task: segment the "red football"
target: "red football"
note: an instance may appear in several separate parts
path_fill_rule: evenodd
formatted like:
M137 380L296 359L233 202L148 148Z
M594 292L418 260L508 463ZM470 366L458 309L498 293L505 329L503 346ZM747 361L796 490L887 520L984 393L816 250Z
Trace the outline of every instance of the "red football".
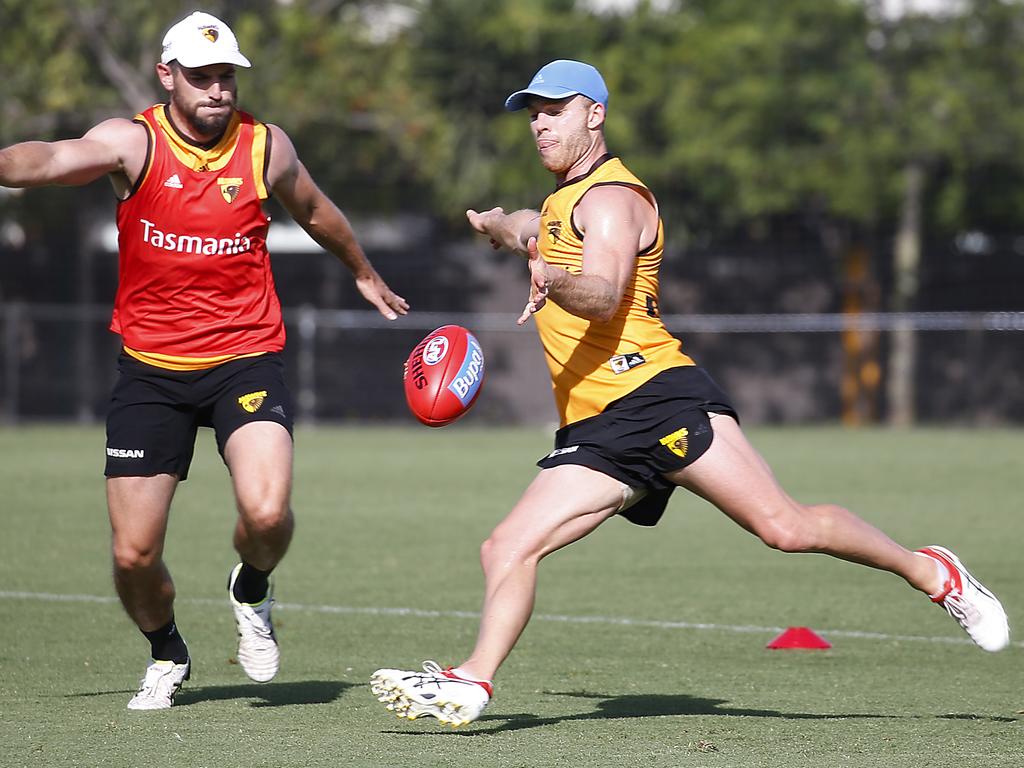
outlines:
M456 325L445 325L431 332L414 348L406 362L404 376L404 385L407 403L414 416L425 425L435 427L447 425L462 416L472 406L480 392L484 376L484 357L479 342L466 328Z

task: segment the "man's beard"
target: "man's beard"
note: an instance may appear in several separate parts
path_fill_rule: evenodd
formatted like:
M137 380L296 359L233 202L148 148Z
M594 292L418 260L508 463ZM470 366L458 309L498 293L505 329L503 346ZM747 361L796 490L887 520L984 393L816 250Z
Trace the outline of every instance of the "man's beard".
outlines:
M547 156L541 155L541 162L550 173L561 174L568 173L580 158L585 155L589 147L589 137L585 134L570 134L559 141L556 154Z
M227 127L234 113L234 106L233 102L226 103L231 109L207 116L200 116L199 111L203 105L198 103L190 110L172 94L172 99L175 103L178 112L185 118L192 133L202 136L216 136L222 134Z
M202 117L197 114L189 115L187 119L194 130L201 135L218 135L223 133L230 121L234 111L233 109L223 113L211 115L207 117Z

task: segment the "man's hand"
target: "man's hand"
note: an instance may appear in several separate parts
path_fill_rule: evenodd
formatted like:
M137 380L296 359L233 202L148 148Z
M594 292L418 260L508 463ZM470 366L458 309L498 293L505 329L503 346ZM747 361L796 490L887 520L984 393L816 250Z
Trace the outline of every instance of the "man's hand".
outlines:
M531 315L539 311L546 303L550 282L547 263L539 253L536 238L530 237L527 243L528 266L530 271L530 298L517 322L518 325L523 325Z
M395 294L375 271L356 278L356 286L363 297L370 303L375 306L382 315L390 320L395 320L400 315L404 315L408 313L409 306L405 299Z
M489 237L491 245L494 249L506 248L527 255L526 245L528 238L538 235L540 215L537 211L525 209L506 214L500 206L487 211L479 212L472 209L466 211L467 219L474 230Z
M472 209L467 210L466 214L470 224L477 232L489 236L492 248L499 249L503 246L497 239L497 234L506 217L504 210L500 207L495 207L488 211L478 212Z

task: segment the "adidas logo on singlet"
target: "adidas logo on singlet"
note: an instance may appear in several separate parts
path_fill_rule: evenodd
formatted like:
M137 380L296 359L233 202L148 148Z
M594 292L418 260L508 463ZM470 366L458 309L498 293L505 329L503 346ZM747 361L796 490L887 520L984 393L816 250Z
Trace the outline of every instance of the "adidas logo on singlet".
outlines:
M178 175L176 173L168 177L163 186L178 189L182 189L183 185Z

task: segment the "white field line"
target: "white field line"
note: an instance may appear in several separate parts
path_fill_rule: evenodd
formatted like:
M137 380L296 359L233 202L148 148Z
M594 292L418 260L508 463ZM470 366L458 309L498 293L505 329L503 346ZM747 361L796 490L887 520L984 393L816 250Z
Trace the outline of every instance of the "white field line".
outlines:
M670 630L690 630L732 633L773 635L782 632L786 627L773 626L735 625L695 622L667 621L601 616L576 616L552 614L534 614L531 621L573 624L590 624ZM425 618L447 618L477 620L480 612L427 610L411 608L363 607L324 605L276 602L275 609L310 613ZM961 645L973 645L972 641L967 637L902 635L854 630L815 629L822 636L884 641L919 642ZM51 602L118 604L118 597L77 594L63 594L0 590L0 599ZM182 604L223 607L227 605L226 599L197 598L178 598L175 602ZM1013 647L1024 647L1024 642L1011 642Z

